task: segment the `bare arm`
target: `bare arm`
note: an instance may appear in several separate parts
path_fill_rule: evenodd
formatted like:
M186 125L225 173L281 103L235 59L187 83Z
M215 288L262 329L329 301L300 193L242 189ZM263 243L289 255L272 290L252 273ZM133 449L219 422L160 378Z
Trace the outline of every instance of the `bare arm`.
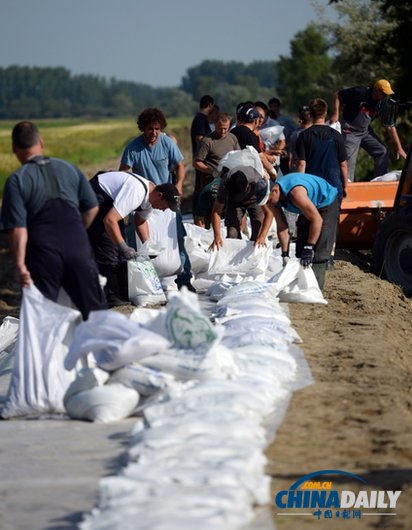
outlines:
M193 167L199 171L200 171L207 174L211 174L212 172L211 168L203 161L195 158L193 162Z
M264 216L261 228L255 242L255 246L266 246L266 241L267 235L272 224L273 218L274 216L271 210L266 203L262 208Z
M119 167L119 171L124 171L129 172L131 168L131 166L126 165L128 164L121 163Z
M96 206L86 211L81 213L83 223L86 229L89 228L92 223L98 212L99 208L100 207Z
M114 244L118 245L125 241L120 231L119 222L122 218L115 208L111 208L105 217L103 221L106 231L110 238Z
M339 92L335 92L332 99L331 113L330 118L330 124L337 123L335 122L339 121L340 103L339 96Z
M281 252L288 252L289 248L289 238L290 240L289 231L289 227L283 209L279 207L272 207L272 209L275 219L277 227L277 234L281 248Z
M211 223L214 235L214 239L212 243L209 248L209 250L218 249L223 246L223 241L221 235L221 215L223 211L225 205L215 200L215 202L212 210L211 219Z
M274 161L274 157L273 155L269 155L266 153L259 153L259 156L262 162L264 169L268 172L272 179L276 179L277 175L276 171L273 166Z
M406 158L406 154L402 146L395 126L391 126L393 127L387 127L388 133L390 134L391 138L396 150L396 155L398 161L401 156L405 160Z
M340 163L341 176L343 189L343 197L346 197L346 193L348 181L348 168L347 161L344 161Z
M296 172L298 172L305 173L306 167L306 161L304 160L298 160L297 164L296 165Z
M306 243L309 245L315 245L318 241L323 223L322 217L317 209L308 196L306 189L302 186L297 186L290 191L290 199L292 204L298 208L310 223L309 230L308 240Z
M180 163L176 164L176 168L175 168L177 180L175 185L181 196L183 193L183 184L186 176L185 167L183 162L178 162Z
M16 266L20 283L22 287L27 287L31 282L31 276L25 264L26 250L28 238L28 232L26 227L18 227L10 230L8 234L11 252Z
M143 243L148 240L150 236L149 233L149 226L147 220L143 219L138 213L135 213L134 218L134 223L136 232L140 239L142 243Z

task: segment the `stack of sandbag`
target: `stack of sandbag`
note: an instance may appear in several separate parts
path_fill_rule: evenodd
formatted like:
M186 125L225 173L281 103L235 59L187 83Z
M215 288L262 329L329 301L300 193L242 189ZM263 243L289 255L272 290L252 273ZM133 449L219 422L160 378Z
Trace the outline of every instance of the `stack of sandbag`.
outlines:
M176 382L163 388L162 392L152 396L139 407L144 419L136 424L128 453L128 463L118 476L102 479L100 504L80 525L82 530L112 529L121 528L126 530L225 529L255 528L255 506L270 503L270 479L265 473L266 458L263 453L274 434L272 428L280 423L292 390L311 382L303 357L293 352L294 344L299 340L277 298L276 286L250 281L226 290L220 298L213 316L214 325L199 311L197 296L184 290L171 297L168 308L160 314L141 311L142 320L148 329L157 329L172 342L173 348L160 355L155 354L138 362L173 375Z
M64 370L63 361L72 339L75 327L81 319L80 312L75 309L55 303L43 296L35 286L31 285L23 289L23 294L19 320L17 330L15 321L6 320L3 324L7 327L13 324L12 336L17 333L17 340L14 347L9 344L9 363L13 362L11 377L6 400L1 412L3 418L64 412L63 398L66 390L75 377L74 371Z
M160 242L162 248L160 250L152 260L153 265L156 271L164 290L177 289L174 279L181 270L181 260L178 243L176 217L176 213L169 209L163 211L159 210L153 210L148 220L150 240ZM139 237L135 233L137 251L141 254L144 249Z
M76 379L67 390L64 400L66 412L72 417L78 419L103 422L120 420L133 414L139 401L139 396L150 388L156 389L161 387L165 378L157 376L156 371L133 369L133 363L149 355L163 353L170 345L168 340L121 314L113 311L98 311L90 313L88 321L83 322L76 328L74 337L64 362L66 370L72 370L79 361L91 355L94 361L94 366L85 368L77 374ZM131 366L128 374L123 377L119 376L118 370L125 372L127 366Z

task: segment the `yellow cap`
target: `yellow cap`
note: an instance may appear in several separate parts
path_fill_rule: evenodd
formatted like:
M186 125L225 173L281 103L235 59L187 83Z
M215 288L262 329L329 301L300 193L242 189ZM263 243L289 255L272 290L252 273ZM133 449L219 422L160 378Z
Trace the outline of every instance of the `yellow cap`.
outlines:
M390 84L386 79L379 79L374 85L374 89L382 91L384 94L389 95L393 95L394 93Z

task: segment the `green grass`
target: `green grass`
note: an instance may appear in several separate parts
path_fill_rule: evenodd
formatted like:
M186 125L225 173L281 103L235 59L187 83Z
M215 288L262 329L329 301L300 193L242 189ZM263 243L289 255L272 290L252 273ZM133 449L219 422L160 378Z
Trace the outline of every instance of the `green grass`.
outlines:
M100 169L114 169L118 167L124 147L132 138L140 134L134 119L126 120L99 120L89 121L77 119L61 119L57 120L36 120L45 144L45 155L64 159L76 165L88 176ZM0 121L0 196L7 177L20 166L11 149L11 131L16 122ZM176 136L180 147L186 160L190 162L191 157L190 138L190 129L191 118L169 119L167 130Z

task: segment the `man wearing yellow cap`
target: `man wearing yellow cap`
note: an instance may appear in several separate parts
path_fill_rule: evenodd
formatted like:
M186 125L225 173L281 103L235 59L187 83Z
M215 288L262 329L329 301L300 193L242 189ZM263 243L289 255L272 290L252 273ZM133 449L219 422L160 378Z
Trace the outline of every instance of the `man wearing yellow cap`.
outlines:
M349 174L349 180L354 181L355 169L359 148L363 148L374 160L374 177L387 173L389 160L387 148L379 137L375 134L370 125L375 118L381 115L384 100L392 96L394 92L389 82L385 79L380 79L370 87L358 86L338 91L333 95L332 112L329 123L333 124L339 120L340 105L343 104L342 129L346 149ZM384 123L391 137L395 147L397 159L406 158L406 154L400 142L396 128L394 123Z

